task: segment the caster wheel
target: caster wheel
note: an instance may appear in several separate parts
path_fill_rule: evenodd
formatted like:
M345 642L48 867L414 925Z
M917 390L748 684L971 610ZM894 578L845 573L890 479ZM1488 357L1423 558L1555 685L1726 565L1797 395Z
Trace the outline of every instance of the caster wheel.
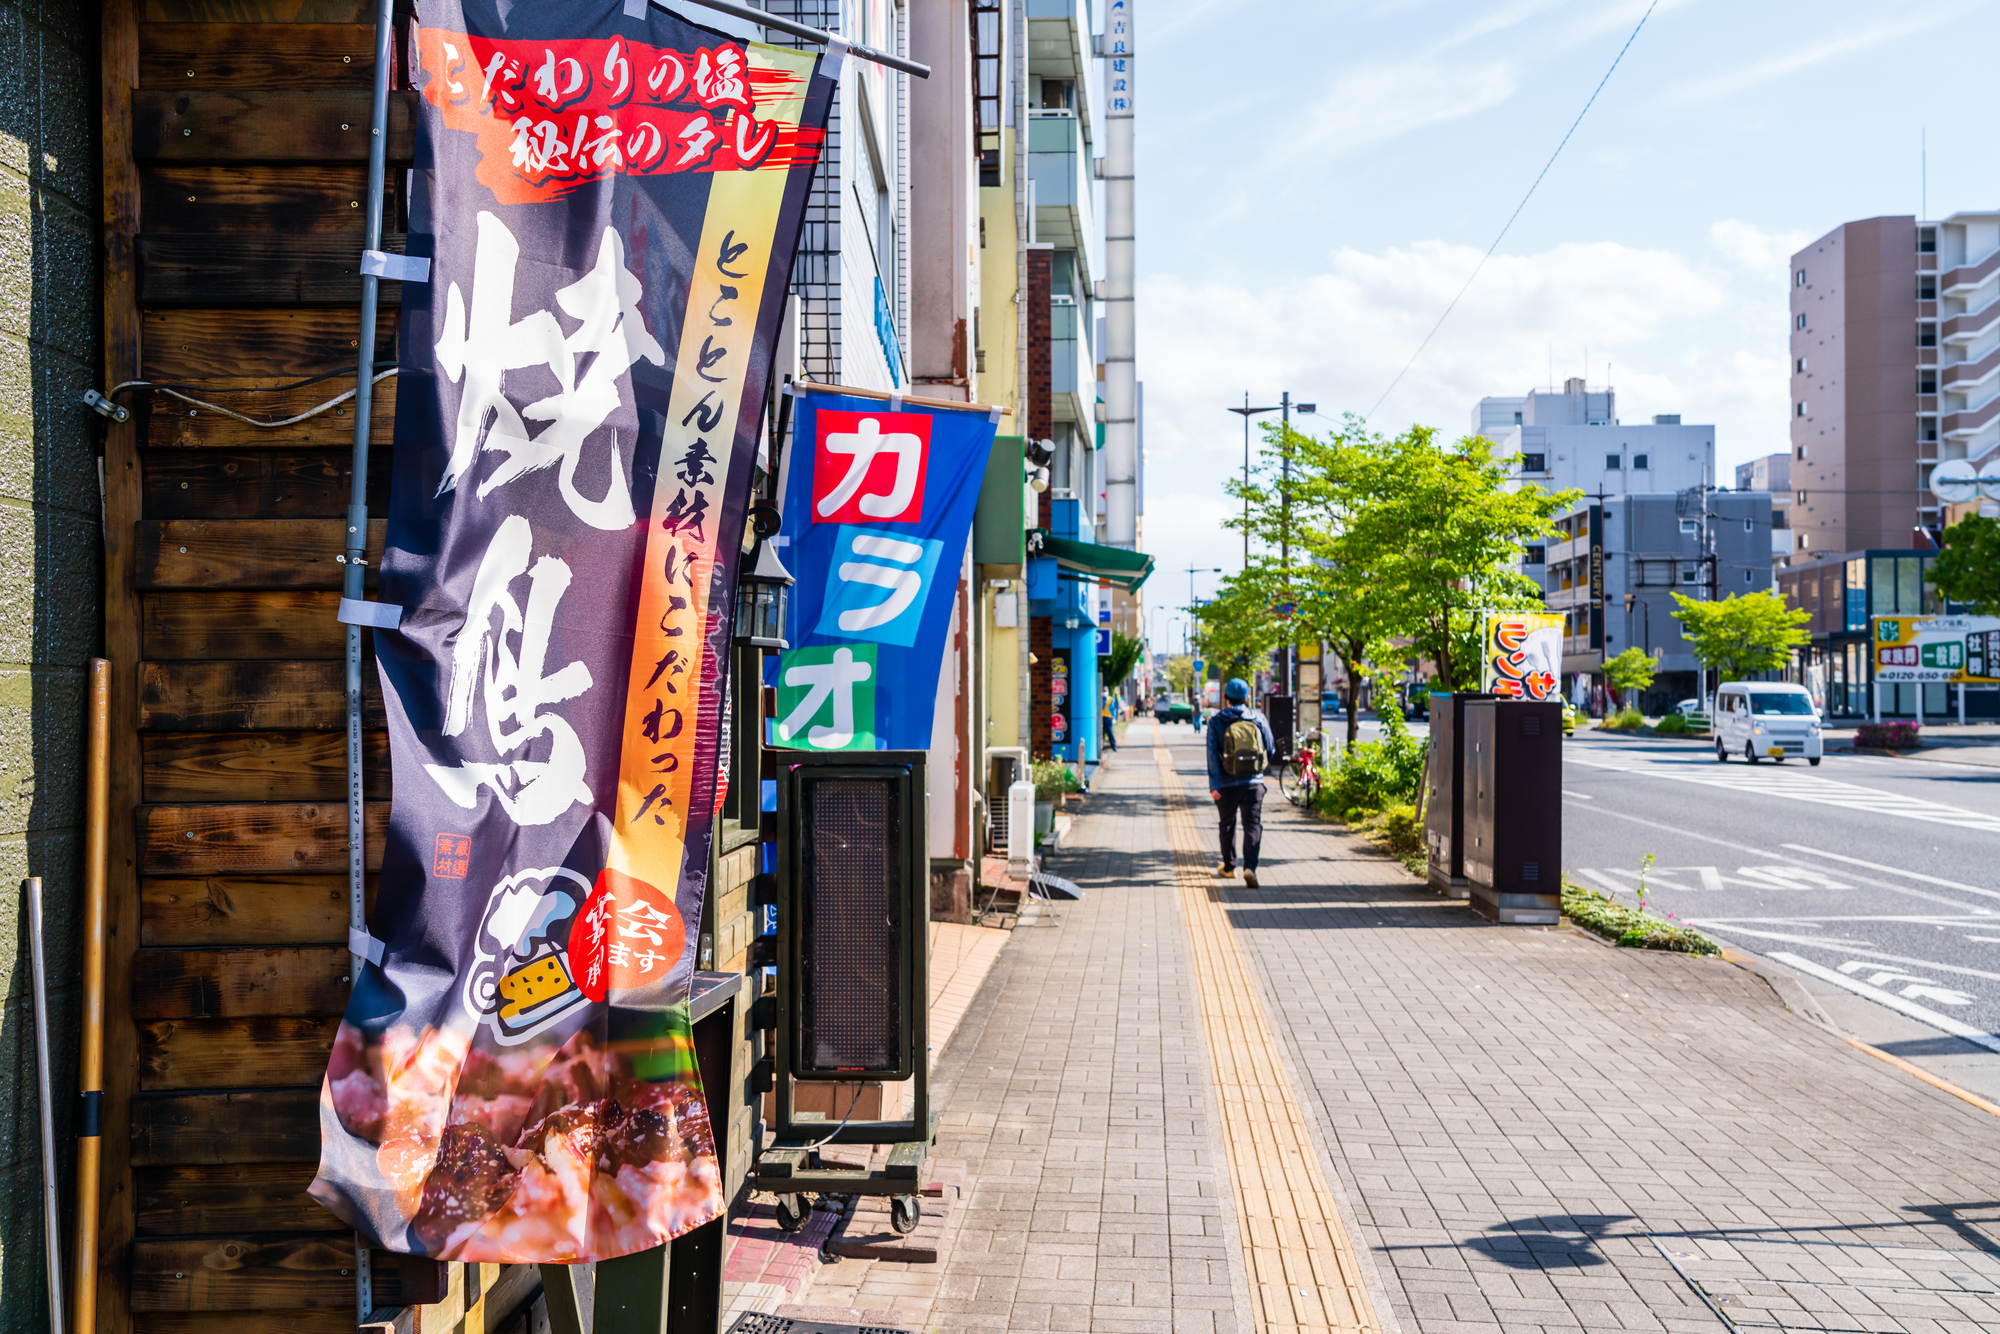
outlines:
M921 1216L921 1200L916 1195L892 1196L890 1203L890 1217L892 1229L899 1235L908 1235L916 1229Z
M779 1196L776 1206L776 1220L782 1232L794 1233L802 1229L812 1215L812 1205L803 1195L789 1194Z

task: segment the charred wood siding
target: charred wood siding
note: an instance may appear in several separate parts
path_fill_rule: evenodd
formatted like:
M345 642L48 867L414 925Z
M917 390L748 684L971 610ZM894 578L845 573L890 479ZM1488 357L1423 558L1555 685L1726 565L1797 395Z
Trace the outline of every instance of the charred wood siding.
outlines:
M117 667L113 866L117 957L107 1067L120 1073L109 1108L101 1308L110 1330L352 1329L353 1234L304 1194L318 1157L318 1082L352 978L346 943L342 630L335 620L353 419L346 406L283 429L259 430L158 391L126 393L134 420L110 431L106 445L107 647ZM166 381L264 420L292 416L353 386L373 54L372 15L350 0L110 0L104 34L108 378ZM378 1255L378 1305L440 1300L444 1265ZM370 862L378 861L390 793L379 691L369 690L367 729ZM414 95L398 92L390 129L388 248L401 249ZM379 387L370 502L385 514L395 398L393 379ZM393 360L398 284L384 285L380 358Z

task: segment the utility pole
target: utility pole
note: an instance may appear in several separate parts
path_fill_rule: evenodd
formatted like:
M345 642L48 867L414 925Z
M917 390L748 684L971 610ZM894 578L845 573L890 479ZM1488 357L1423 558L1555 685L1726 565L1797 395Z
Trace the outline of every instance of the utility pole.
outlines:
M1243 417L1244 430L1242 484L1245 492L1243 517L1244 529L1243 568L1247 571L1249 556L1249 502L1248 498L1250 455L1250 424L1252 416L1280 410L1285 404L1253 407L1250 403L1250 397L1246 389L1242 408L1234 407L1226 409ZM1289 402L1289 394L1283 397Z

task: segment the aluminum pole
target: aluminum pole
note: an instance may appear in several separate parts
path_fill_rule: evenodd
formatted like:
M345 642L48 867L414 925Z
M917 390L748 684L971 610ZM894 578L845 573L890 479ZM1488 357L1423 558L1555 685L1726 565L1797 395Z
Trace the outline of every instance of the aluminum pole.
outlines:
M1105 455L1107 539L1111 546L1134 549L1137 542L1138 412L1137 401L1135 290L1135 134L1136 80L1133 29L1134 0L1108 0L1103 39L1106 155L1101 169L1105 185L1106 308L1104 341Z
M53 1088L51 1075L42 878L32 877L23 882L29 915L39 1113L42 1154L45 1258L51 1334L63 1334L63 1284L58 1194L59 1183L53 1120Z
M380 277L364 270L362 278L350 498L343 556L343 599L364 600L368 528L367 489ZM348 806L348 855L350 928L366 933L365 872L365 810L362 743L362 627L349 623L345 628L346 769ZM391 44L394 32L393 0L377 0L364 249L379 252L383 231ZM373 1309L371 1262L368 1238L355 1234L355 1296L357 1321L366 1321ZM352 985L358 985L368 958L356 953L351 964Z

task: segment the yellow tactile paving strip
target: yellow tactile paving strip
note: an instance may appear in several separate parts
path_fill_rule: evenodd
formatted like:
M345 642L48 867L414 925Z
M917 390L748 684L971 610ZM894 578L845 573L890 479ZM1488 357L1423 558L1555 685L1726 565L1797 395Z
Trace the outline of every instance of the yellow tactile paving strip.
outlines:
M1220 899L1213 896L1207 844L1155 723L1154 753L1165 798L1169 836L1195 963L1195 972L1249 1279L1254 1331L1381 1331L1362 1278L1360 1267L1308 1134L1305 1116L1291 1087L1251 971Z

